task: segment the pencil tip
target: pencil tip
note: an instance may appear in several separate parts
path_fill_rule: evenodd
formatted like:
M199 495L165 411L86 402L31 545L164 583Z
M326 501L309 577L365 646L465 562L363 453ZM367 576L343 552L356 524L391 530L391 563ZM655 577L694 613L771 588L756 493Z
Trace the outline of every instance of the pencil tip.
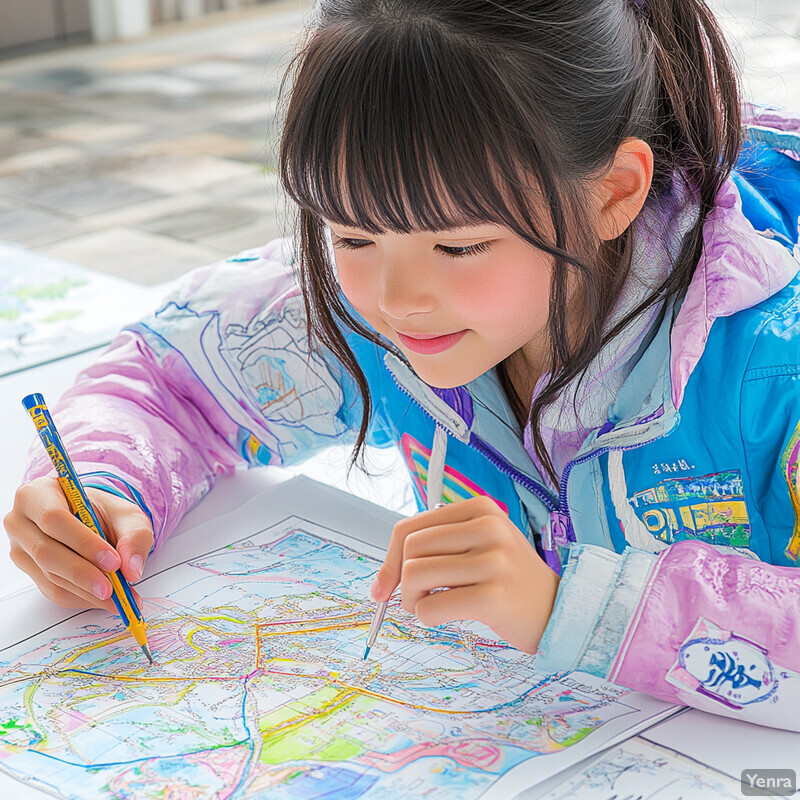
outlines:
M367 646L364 654L363 660L366 660L371 649L370 646Z
M146 645L142 645L141 647L143 651L147 657L151 665L155 662L154 661L148 646Z

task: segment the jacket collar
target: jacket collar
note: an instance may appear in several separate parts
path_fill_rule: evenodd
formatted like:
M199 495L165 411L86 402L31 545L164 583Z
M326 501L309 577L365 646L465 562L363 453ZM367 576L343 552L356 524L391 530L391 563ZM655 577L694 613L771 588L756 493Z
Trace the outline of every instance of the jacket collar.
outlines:
M458 440L479 450L514 479L517 491L526 500L525 504L531 514L547 506L554 507L558 502L552 490L548 488L523 446L522 432L504 393L495 369L490 370L464 386L444 390L432 388L418 377L406 364L388 351L384 356L384 364L401 390L411 397L434 422ZM536 527L541 528L546 522L546 515L534 520Z
M425 412L439 425L457 439L465 443L469 442L472 425L474 421L474 402L466 386L443 390L432 387L420 379L409 366L390 352L384 354L384 363L400 388L420 405Z
M781 244L754 229L742 212L740 196L732 180L727 180L720 191L717 204L704 225L704 250L684 301L666 306L628 365L631 369L608 409L607 422L590 433L574 457L584 456L599 448L635 446L667 433L674 426L686 384L703 352L714 320L753 306L784 288L798 271L798 262ZM402 361L388 352L383 359L399 386L418 403L433 420L465 444L476 435L502 453L514 467L539 482L543 481L521 444L521 431L493 369L462 387L442 390L427 385Z

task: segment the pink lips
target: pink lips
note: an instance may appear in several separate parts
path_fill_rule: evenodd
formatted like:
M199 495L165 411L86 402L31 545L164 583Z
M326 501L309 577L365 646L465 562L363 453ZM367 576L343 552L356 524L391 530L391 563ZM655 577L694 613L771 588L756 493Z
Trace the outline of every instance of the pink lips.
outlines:
M404 347L414 352L427 355L437 354L445 351L454 346L467 333L466 329L462 331L450 334L439 336L411 336L398 332L398 336Z

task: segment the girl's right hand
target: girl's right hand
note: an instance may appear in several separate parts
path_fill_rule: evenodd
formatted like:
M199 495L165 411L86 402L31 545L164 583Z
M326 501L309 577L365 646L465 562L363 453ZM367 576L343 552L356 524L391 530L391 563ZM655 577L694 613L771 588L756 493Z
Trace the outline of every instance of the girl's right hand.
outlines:
M10 554L12 561L32 578L44 596L61 606L69 608L103 608L115 613L110 582L105 574L121 567L129 583L138 580L154 540L152 527L148 516L134 503L102 490L90 488L86 490L107 538L108 543L82 523L71 513L57 479L43 476L21 486L16 491L13 508L3 519L10 541Z

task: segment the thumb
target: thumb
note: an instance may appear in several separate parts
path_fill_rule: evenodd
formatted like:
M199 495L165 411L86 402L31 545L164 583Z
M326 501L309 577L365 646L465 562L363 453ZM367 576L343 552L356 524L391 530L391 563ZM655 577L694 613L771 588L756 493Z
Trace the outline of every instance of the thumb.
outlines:
M100 513L105 533L118 552L121 562L121 569L126 579L131 583L140 580L146 559L153 545L154 537L152 526L148 517L138 506L127 500L106 493L104 497L91 500Z
M153 532L148 517L138 509L139 514L125 515L115 520L116 524L117 536L116 548L121 560L121 568L124 575L129 582L138 581L141 577L147 557L152 547L154 539Z
M371 594L373 599L380 602L389 600L394 591L400 583L404 558L405 539L412 533L430 524L431 519L429 510L418 512L397 522L393 528L385 560L377 573L371 588ZM439 508L446 504L440 503L433 508Z

